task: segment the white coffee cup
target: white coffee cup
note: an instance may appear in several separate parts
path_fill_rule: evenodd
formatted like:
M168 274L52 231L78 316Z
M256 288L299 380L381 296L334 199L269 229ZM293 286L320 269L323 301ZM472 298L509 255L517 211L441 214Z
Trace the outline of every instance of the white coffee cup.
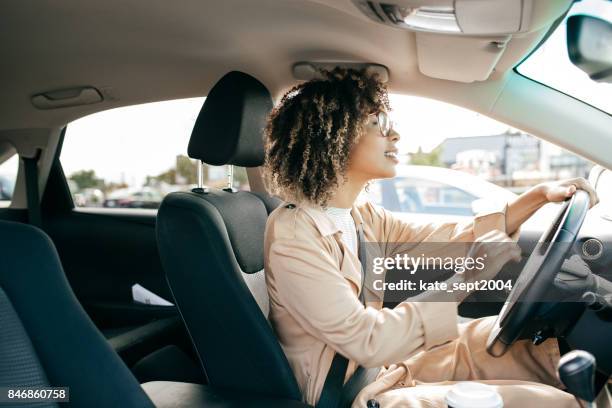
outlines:
M500 395L495 389L494 387L484 384L475 382L459 382L450 389L446 395L446 403L449 408L503 408L503 401Z

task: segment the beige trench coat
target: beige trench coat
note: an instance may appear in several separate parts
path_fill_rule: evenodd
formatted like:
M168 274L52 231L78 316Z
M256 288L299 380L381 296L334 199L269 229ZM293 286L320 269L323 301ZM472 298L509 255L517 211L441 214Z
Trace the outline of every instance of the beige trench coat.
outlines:
M361 265L358 257L345 247L337 227L324 211L309 204L284 204L272 212L267 222L265 236L265 271L270 303L269 318L295 375L305 402L316 405L335 352L339 351L350 360L345 381L352 375L358 364L367 367L383 367L376 381L363 389L354 402L354 406L364 406L368 398L377 398L383 408L391 406L439 406L449 382L436 385L416 385L421 383L473 379L491 380L506 379L543 382L547 385L501 381L498 386L505 401L514 401L519 405L540 395L542 402L553 401L556 408L577 405L571 396L549 385L558 385L554 372L559 355L555 339L537 348L521 342L500 361L489 357L483 347L492 319L479 319L467 325L457 326L457 305L453 302L402 302L393 309L383 308L380 301L367 302L367 308L363 307L358 298L361 288ZM400 219L387 210L369 203L353 206L351 213L357 225L362 224L365 242L391 243L381 247L384 256L393 257L400 247L392 243L413 242L472 242L482 235L494 229L505 231L505 209L475 217L471 223L413 224ZM421 373L420 366L427 366Z

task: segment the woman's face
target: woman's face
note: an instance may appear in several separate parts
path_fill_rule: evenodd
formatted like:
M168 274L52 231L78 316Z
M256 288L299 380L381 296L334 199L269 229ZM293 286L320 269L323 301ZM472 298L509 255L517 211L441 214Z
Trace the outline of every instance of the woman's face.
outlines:
M379 128L378 119L376 114L369 115L365 126L364 133L359 140L353 147L350 156L347 172L349 178L357 178L361 181L384 178L390 178L396 175L396 166L399 162L397 156L398 153L396 144L399 140L400 136L393 128L387 137L383 137Z

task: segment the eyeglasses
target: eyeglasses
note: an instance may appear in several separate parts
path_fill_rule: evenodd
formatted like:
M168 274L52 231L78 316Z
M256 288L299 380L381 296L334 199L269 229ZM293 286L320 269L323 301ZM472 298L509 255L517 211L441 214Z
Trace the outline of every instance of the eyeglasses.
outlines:
M376 115L376 120L378 124L379 129L381 133L382 137L389 137L393 129L394 123L390 118L387 112L383 111L376 112L370 115Z

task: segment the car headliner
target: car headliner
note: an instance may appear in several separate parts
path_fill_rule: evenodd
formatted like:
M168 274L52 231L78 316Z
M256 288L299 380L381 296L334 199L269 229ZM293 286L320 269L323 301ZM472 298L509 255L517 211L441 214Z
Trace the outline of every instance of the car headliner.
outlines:
M184 0L177 2L158 0L110 0L102 2L85 2L74 0L25 2L16 0L4 2L0 20L0 47L2 51L0 108L0 129L60 126L86 114L118 106L161 100L205 95L218 78L230 70L242 70L258 78L276 95L295 82L290 68L298 61L356 61L382 64L390 70L390 90L400 93L444 94L448 81L427 78L419 72L414 32L387 26L367 19L350 0L228 0L218 1ZM502 85L495 81L534 47L547 31L553 21L569 8L569 0L537 1L527 33L515 35L497 64L491 81L494 89ZM93 86L102 91L106 101L94 105L48 110L35 110L29 98L38 93L78 86ZM473 62L447 69L470 72ZM463 49L462 60L470 61L474 55ZM438 53L453 54L453 47L447 47ZM479 51L478 39L474 38L473 54ZM471 84L452 84L469 91ZM496 93L492 90L486 94L493 98Z

